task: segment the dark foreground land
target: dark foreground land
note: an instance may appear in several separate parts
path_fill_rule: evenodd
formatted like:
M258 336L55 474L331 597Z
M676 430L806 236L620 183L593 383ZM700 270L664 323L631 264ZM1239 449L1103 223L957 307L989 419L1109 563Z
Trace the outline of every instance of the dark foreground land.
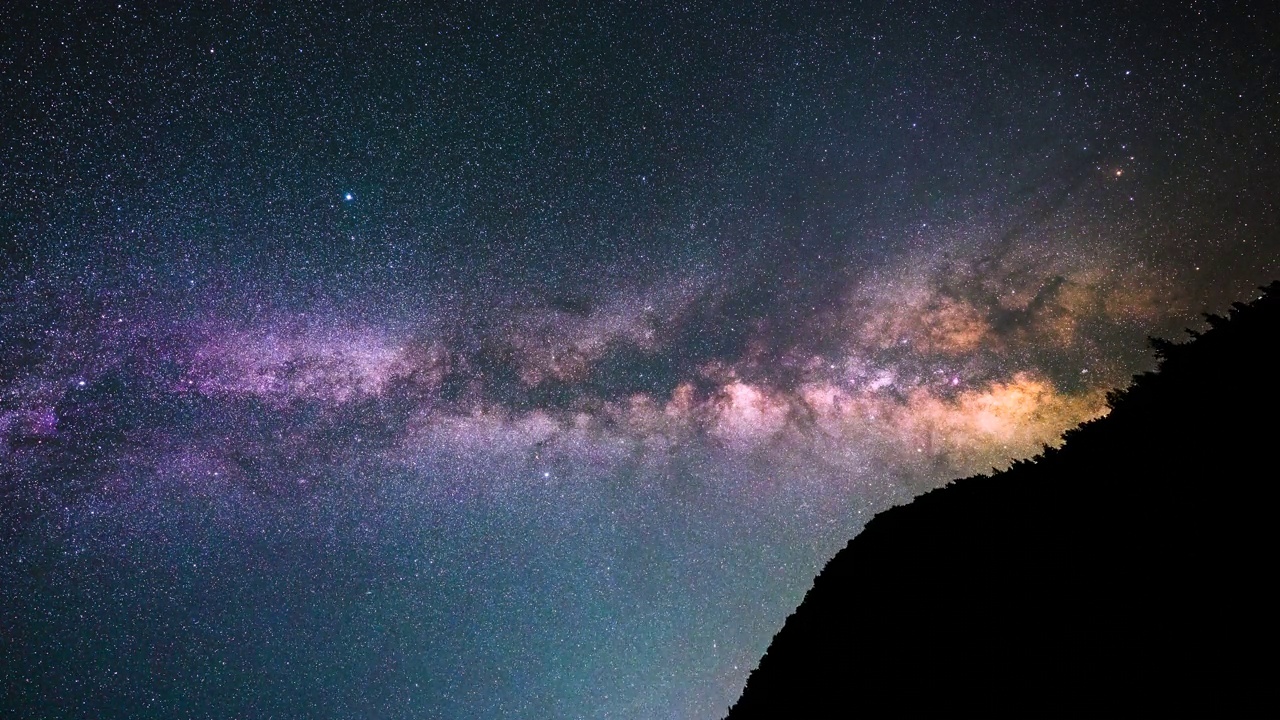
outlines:
M1184 344L1154 343L1162 364L1157 372L1140 375L1130 389L1111 395L1111 413L1067 433L1065 446L996 474L962 480L879 515L829 563L773 642L729 716L732 720L962 713L1093 716L1141 714L1278 716L1280 684L1277 674L1277 498L1280 470L1280 283L1274 283L1254 303L1235 305L1229 318L1209 317L1211 329Z

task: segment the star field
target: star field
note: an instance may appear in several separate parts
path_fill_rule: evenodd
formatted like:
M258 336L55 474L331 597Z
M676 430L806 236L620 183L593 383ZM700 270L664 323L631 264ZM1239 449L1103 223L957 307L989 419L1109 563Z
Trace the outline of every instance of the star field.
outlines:
M719 718L819 568L878 511L947 481L1032 455L1070 426L1104 412L1106 391L1153 364L1144 337L1170 337L1277 276L1280 103L1275 10L1260 4L1071 9L876 2L857 8L743 4L492 7L162 5L42 3L0 12L0 515L0 707L25 717Z

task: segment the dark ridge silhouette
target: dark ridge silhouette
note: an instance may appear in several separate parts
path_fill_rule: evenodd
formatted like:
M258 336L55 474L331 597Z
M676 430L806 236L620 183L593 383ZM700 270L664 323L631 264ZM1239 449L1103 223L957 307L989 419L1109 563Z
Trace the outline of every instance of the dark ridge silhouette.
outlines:
M1280 712L1275 671L1277 596L1276 534L1280 393L1280 282L1274 282L1251 304L1235 303L1228 318L1208 316L1210 329L1184 344L1153 340L1160 369L1136 377L1130 389L1109 394L1110 414L1067 432L1064 445L1001 472L961 480L878 515L822 570L804 600L774 639L729 715L732 720L905 715L1115 716L1119 715L1277 716Z

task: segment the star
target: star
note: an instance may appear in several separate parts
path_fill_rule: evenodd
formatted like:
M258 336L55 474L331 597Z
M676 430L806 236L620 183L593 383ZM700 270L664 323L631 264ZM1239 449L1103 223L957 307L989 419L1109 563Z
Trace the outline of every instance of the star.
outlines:
M794 15L768 3L712 1L668 19L615 23L599 13L556 12L545 25L478 11L396 10L335 16L294 2L278 15L226 15L212 34L231 45L211 64L212 40L177 9L84 26L75 41L35 15L17 19L7 133L0 133L5 231L25 244L0 263L0 548L0 598L24 656L45 659L0 674L33 708L60 700L99 716L160 686L195 688L165 714L277 715L295 699L387 717L718 717L821 564L881 509L960 476L1028 455L1101 407L1103 393L1143 367L1146 335L1172 334L1276 272L1274 175L1256 159L1280 155L1267 98L1244 103L1209 84L1275 94L1265 68L1233 60L1271 50L1249 33L1166 32L1161 22L1096 23L1090 12L1043 16L1011 6L1009 20L930 11L875 13L827 3ZM139 647L159 643L116 690L98 683L117 649ZM415 554L435 558L431 582L410 582ZM85 548L78 565L54 561L72 543ZM296 676L276 672L290 660L316 669ZM49 558L37 572L17 566L19 556ZM179 578L172 571L185 556L202 561ZM1103 32L1111 53L1084 53ZM1143 48L1118 40L1145 29ZM240 668L206 682L222 661Z

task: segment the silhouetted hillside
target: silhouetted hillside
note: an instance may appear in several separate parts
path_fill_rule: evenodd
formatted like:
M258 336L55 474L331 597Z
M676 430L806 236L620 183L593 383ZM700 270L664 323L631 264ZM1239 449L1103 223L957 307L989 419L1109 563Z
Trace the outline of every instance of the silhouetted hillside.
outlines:
M1161 368L1137 377L1130 389L1110 395L1111 414L1068 432L1064 447L992 475L964 479L879 515L829 563L773 642L729 716L732 720L935 713L1113 716L1120 710L1203 715L1276 715L1275 672L1277 593L1276 532L1280 391L1280 281L1249 305L1235 304L1229 318L1209 317L1211 329L1184 344L1154 341Z

